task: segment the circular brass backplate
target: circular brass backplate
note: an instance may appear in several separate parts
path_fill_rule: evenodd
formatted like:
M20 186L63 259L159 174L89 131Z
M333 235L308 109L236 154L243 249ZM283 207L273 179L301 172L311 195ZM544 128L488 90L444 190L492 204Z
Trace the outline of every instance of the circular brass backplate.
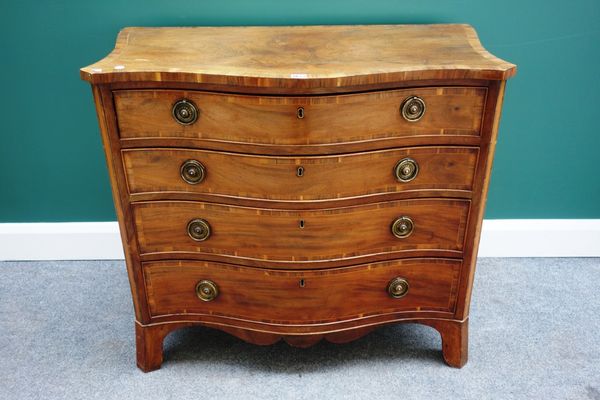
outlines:
M394 221L391 229L394 236L401 239L406 238L412 234L414 228L414 224L411 218L407 216L401 216Z
M419 171L419 168L417 163L414 159L410 158L404 158L398 162L395 168L395 175L397 180L401 182L409 182L416 178Z
M213 282L209 280L202 280L197 283L195 290L198 298L203 301L212 301L217 297L219 293L217 285Z
M197 120L198 116L198 112L197 108L194 103L189 100L185 99L181 99L176 102L173 106L172 110L172 114L175 119L179 124L186 125L191 125Z
M188 235L195 241L203 241L209 238L211 231L210 226L206 220L200 219L194 219L189 222L187 228Z
M205 168L199 161L191 159L186 161L181 165L180 172L182 179L186 182L190 184L197 184L204 180L206 173Z
M387 291L391 298L400 298L404 296L408 293L409 287L408 281L405 278L397 277L393 279L388 283Z
M401 107L401 113L405 120L411 122L415 122L421 119L425 112L426 108L424 100L422 98L415 96L411 96L405 99Z

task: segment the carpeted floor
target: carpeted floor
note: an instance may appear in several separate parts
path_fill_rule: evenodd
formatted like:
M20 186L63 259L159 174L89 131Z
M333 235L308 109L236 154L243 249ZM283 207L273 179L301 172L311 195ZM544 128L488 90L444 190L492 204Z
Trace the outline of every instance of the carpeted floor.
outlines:
M161 370L146 375L136 368L134 358L133 313L123 261L71 262L0 262L0 399L175 399L202 398L215 399L514 399L600 399L600 259L480 259L471 308L469 363L461 370L449 368L442 361L439 335L431 328L412 324L385 327L351 344L336 345L323 342L309 349L294 349L283 343L265 347L250 345L228 335L206 328L192 328L176 332L165 339L165 361Z

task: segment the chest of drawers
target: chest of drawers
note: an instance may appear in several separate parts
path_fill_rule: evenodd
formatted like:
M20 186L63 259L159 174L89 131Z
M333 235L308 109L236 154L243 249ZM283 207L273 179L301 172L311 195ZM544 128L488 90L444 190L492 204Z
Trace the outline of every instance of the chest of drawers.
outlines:
M146 372L161 367L163 338L174 329L199 324L217 328L255 344L270 344L282 339L294 346L307 347L323 339L333 342L351 341L386 323L411 322L426 324L440 331L444 360L457 368L466 363L468 314L480 232L505 83L516 68L483 50L473 29L466 25L356 26L183 28L126 28L119 35L115 49L108 57L81 70L81 77L92 84L133 295L138 366Z

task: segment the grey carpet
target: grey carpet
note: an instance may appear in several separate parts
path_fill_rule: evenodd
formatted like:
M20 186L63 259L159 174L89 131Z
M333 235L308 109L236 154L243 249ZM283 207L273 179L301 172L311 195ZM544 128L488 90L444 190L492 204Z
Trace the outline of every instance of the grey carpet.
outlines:
M474 288L470 325L470 361L462 370L449 368L442 362L439 336L433 329L413 324L384 327L357 341L343 345L321 343L309 349L294 349L283 343L265 347L250 345L220 332L206 328L191 328L172 333L165 341L165 361L161 370L146 375L136 368L134 358L133 313L123 261L71 262L0 262L0 399L177 399L198 398L221 399L446 399L600 399L600 259L480 259Z

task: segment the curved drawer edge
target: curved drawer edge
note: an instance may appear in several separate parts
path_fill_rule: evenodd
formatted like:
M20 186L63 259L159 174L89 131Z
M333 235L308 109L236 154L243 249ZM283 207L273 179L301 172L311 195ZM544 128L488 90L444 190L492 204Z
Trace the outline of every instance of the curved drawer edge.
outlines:
M453 314L456 303L462 260L451 259L418 258L380 262L327 270L279 270L250 268L203 261L165 261L143 263L144 278L150 313L153 318L202 320L214 318L233 321L239 324L259 324L273 326L325 326L337 323L356 323L362 319L377 318L384 320L406 315L438 314ZM406 280L408 286L406 292L397 299L388 294L389 287L398 277ZM207 300L199 295L197 284L208 281L215 287L214 296Z
M133 209L140 252L142 256L161 254L168 258L186 259L200 257L221 256L230 263L245 259L255 262L271 262L275 265L292 265L296 263L317 267L319 262L333 260L357 260L382 255L386 258L399 258L414 251L433 251L433 256L443 256L438 251L447 252L451 258L461 257L464 250L465 230L471 201L462 199L442 199L428 198L376 203L337 208L310 210L289 210L249 208L211 203L177 202L158 202L136 203ZM414 231L404 238L394 235L391 223L401 215L410 216L414 222ZM190 238L189 223L199 219L205 220L210 227L206 240L197 241ZM345 229L353 221L359 221L361 230ZM256 237L262 238L260 243L256 241Z
M359 199L380 194L407 193L429 190L433 193L447 191L468 192L472 190L479 153L478 147L454 146L418 146L366 152L338 154L330 156L260 156L236 153L179 148L149 148L121 150L128 191L130 196L157 197L175 197L196 198L202 196L226 199L263 200L267 202L304 202ZM398 168L402 162L412 175L402 175ZM189 181L187 174L188 169L195 174L196 181Z
M276 209L299 210L339 208L365 204L397 200L405 200L427 198L466 199L471 200L474 192L468 190L448 189L416 189L399 192L385 192L351 197L311 200L286 200L257 198L201 193L179 192L172 191L166 192L153 192L130 194L131 203L137 203L161 201L195 201L247 207L252 207Z
M243 154L300 156L329 155L368 151L373 151L397 148L419 146L435 146L439 145L456 146L481 146L481 136L464 135L459 132L448 132L444 135L429 135L383 138L326 144L302 145L287 145L246 143L234 141L172 137L150 138L120 138L121 149L150 148L184 148L205 150L224 151Z
M396 260L399 259L428 258L461 259L463 255L462 251L455 250L433 249L421 250L423 249L412 249L393 252L388 252L350 257L346 257L335 259L331 259L304 261L274 261L262 259L209 253L187 252L167 252L145 253L140 254L141 262L166 261L174 260L205 261L209 261L238 266L254 268L269 268L277 270L303 270L326 269L355 266L368 263Z
M408 136L459 134L479 136L487 91L487 87L453 87L423 87L328 96L276 96L236 95L202 91L157 89L153 90L114 90L113 95L120 138L156 138L165 136L265 144L294 145L315 144L334 144L350 140L357 141ZM184 98L192 107L194 121L181 125L173 116L173 104ZM399 112L404 101L417 95L423 105L423 111L416 120L404 117ZM301 117L297 115L298 107L304 111Z

